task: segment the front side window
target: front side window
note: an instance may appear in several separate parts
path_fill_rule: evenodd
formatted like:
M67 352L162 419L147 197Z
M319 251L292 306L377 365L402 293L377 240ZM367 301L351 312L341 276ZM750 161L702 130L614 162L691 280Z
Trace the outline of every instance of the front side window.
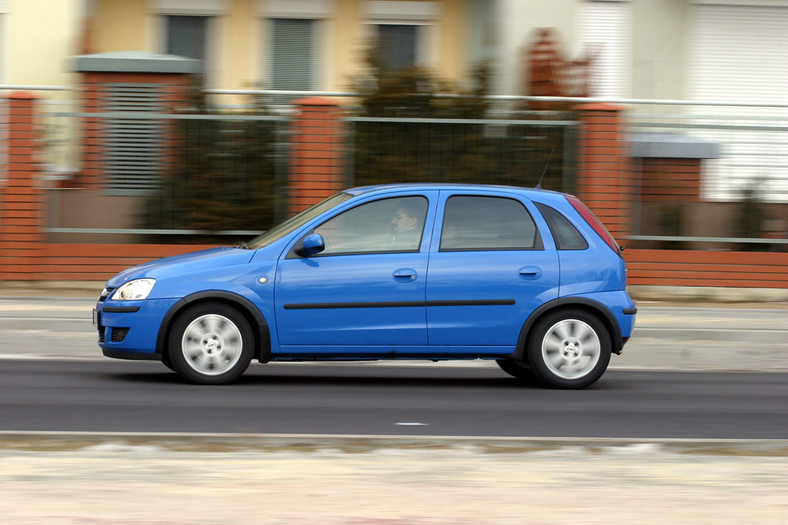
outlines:
M448 199L445 210L440 247L440 251L507 250L523 250L538 249L542 246L534 221L522 203L513 199L496 197L466 196L455 196Z
M414 252L419 250L428 206L427 198L419 196L385 199L363 204L340 214L315 229L315 233L322 235L325 241L325 249L321 255L399 252Z

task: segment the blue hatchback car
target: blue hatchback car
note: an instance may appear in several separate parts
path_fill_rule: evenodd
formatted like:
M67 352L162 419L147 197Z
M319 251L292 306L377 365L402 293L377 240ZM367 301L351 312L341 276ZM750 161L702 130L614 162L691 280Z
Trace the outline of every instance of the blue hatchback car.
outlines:
M156 260L125 270L108 281L93 312L103 354L115 358L160 360L191 383L224 384L239 379L254 358L260 362L279 361L413 359L435 360L494 359L502 370L518 378L534 378L548 387L583 388L601 378L613 353L619 354L633 329L636 307L626 291L626 269L618 245L594 215L574 196L542 190L478 185L388 185L349 189L328 198L241 246L220 248Z

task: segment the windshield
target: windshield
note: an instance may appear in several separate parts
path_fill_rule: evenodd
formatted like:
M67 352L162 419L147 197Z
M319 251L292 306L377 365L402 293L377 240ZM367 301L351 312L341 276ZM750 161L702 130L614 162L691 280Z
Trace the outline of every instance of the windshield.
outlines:
M300 227L315 217L351 198L352 195L345 193L338 193L320 202L305 210L276 226L250 241L248 245L251 249L255 249L267 246L284 237Z

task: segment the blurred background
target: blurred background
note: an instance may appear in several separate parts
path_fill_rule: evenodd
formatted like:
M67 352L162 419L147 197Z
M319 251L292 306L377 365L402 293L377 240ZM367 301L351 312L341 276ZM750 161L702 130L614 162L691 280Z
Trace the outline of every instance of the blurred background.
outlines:
M711 0L445 0L421 1L323 0L7 0L0 3L0 131L2 135L0 205L0 281L68 280L102 281L131 264L158 257L246 239L344 187L393 182L464 182L536 186L576 194L586 201L626 249L631 286L788 289L788 1Z

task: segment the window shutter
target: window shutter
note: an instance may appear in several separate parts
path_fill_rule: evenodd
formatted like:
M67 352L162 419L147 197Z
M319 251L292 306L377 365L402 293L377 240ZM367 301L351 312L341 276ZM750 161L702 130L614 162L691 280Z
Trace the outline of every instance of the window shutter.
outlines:
M272 19L273 34L271 55L273 64L271 85L273 89L290 90L310 90L314 88L313 72L315 67L313 43L314 41L315 21L308 19L278 19Z
M117 193L139 193L159 188L162 157L162 144L166 143L162 132L163 121L156 118L128 119L117 117L107 119L107 135L105 144L106 182L109 191ZM107 111L112 112L148 112L154 113L162 111L161 96L159 86L148 84L112 83L106 85L107 101Z

